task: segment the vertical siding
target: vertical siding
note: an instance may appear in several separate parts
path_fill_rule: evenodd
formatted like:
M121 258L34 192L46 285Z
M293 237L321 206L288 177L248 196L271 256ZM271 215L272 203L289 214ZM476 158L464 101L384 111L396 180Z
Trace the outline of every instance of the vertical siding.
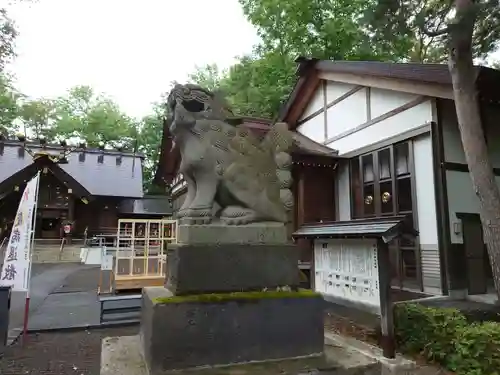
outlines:
M441 285L440 264L439 251L438 246L421 245L420 247L422 267L422 279L424 288L424 292L436 294L441 294Z

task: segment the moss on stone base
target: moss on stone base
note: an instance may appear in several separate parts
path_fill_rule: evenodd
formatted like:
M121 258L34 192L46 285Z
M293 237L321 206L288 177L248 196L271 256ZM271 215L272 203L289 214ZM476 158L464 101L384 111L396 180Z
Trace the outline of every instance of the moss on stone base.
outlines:
M266 291L240 292L209 294L202 294L181 296L161 297L153 299L153 303L157 304L180 303L217 303L234 301L237 302L256 302L263 299L284 298L308 298L321 296L321 294L310 290L303 289L298 291L278 291L274 290Z

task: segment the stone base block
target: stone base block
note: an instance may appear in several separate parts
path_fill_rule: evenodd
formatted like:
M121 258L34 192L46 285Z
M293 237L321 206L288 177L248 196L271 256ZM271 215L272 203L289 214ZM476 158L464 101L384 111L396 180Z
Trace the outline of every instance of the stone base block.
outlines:
M383 373L380 363L352 350L348 347L334 346L325 341L324 355L319 357L311 357L299 359L291 359L276 361L269 361L217 367L202 367L195 369L187 369L183 371L173 370L163 374L180 375L304 375L378 375ZM134 336L108 337L103 339L102 343L100 375L156 375L149 372L141 352L141 341L139 335ZM412 371L405 375L416 374Z
M206 225L194 225L182 224L178 226L177 233L177 242L183 244L276 244L284 244L289 243L286 226L282 223L269 222L255 223L237 226L226 225L218 222Z
M323 298L318 294L310 291L288 292L247 292L207 295L173 296L166 288L144 288L142 310L141 333L144 356L151 375L160 375L170 370L268 360L321 355L323 351L324 336L323 315Z
M196 294L256 290L261 290L265 288L275 288L279 286L297 287L300 281L298 268L299 250L297 246L292 244L280 245L181 245L169 245L167 252L167 267L166 286L174 295L187 294Z

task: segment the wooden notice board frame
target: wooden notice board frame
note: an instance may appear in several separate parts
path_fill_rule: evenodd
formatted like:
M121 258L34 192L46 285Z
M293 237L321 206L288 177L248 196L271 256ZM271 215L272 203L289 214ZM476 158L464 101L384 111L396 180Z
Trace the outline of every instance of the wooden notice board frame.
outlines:
M116 249L114 254L112 276L113 292L140 289L146 286L160 286L164 284L167 246L171 243L177 243L177 220L165 219L120 219L118 223Z

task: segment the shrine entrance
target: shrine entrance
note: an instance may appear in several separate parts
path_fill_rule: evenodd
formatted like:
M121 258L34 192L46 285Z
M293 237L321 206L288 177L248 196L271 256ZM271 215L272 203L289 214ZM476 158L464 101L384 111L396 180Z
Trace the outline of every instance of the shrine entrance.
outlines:
M62 238L62 222L68 218L68 209L64 209L42 208L38 208L35 232L36 230L35 237L39 239L57 239Z

